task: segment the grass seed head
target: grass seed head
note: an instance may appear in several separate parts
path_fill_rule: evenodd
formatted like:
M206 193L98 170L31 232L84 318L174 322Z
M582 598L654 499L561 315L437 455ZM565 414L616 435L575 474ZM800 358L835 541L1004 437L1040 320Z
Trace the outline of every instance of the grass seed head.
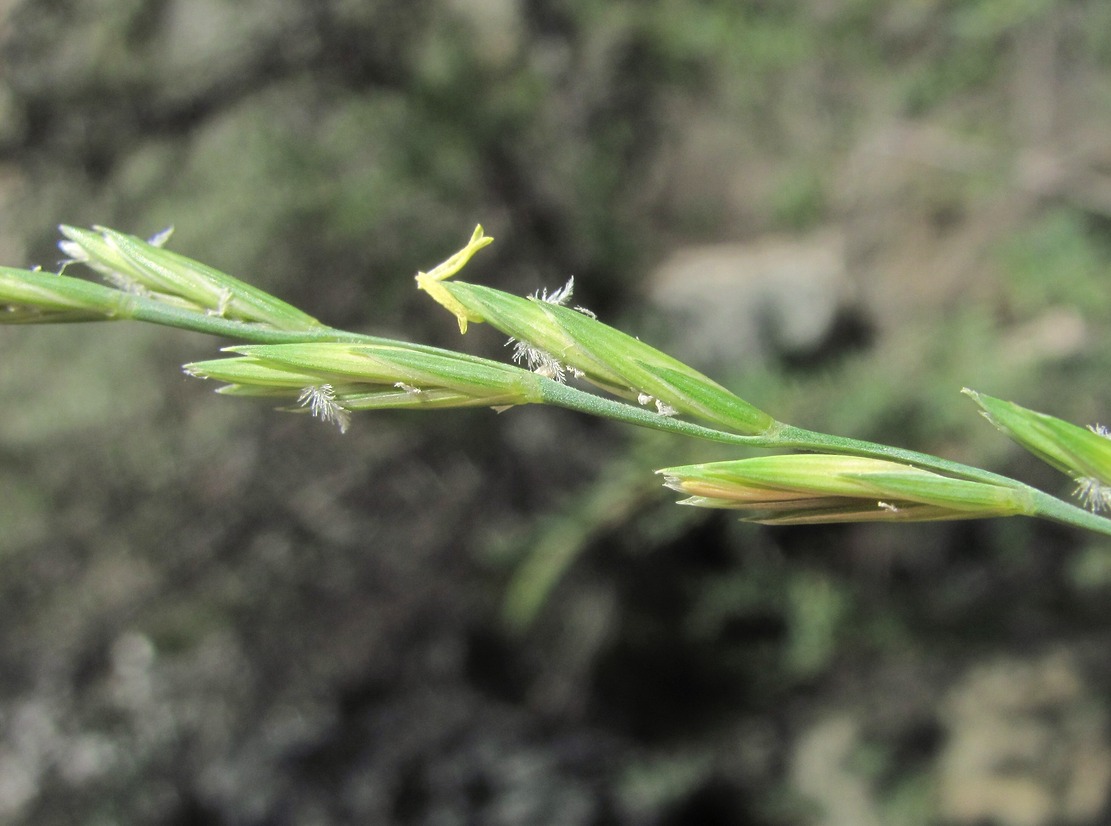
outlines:
M455 315L463 332L469 322L485 322L509 336L514 346L514 360L547 377L562 381L568 371L622 397L654 403L661 415L687 414L743 435L763 435L778 424L767 414L692 368L633 337L599 322L591 312L565 306L573 290L573 280L559 290L525 298L474 284L447 280L458 268L447 267L435 278L430 274L419 274L418 283L431 297Z
M1094 511L1111 510L1111 439L1106 428L1100 425L1085 428L1049 415L1030 410L1014 403L989 396L965 388L963 392L979 406L983 415L998 429L1022 447L1073 478L1076 483L1075 493L1086 507Z
M82 263L101 274L116 289L153 298L208 314L235 320L266 324L282 330L303 330L321 326L317 320L296 308L255 287L213 268L163 248L172 230L163 230L148 241L104 227L89 230L63 225L60 229L65 238L58 245L68 257L68 263Z
M188 375L225 382L218 392L233 395L296 399L297 408L346 430L352 411L378 409L431 409L480 406L500 408L539 401L535 377L520 368L434 348L400 342L366 343L313 342L270 345L250 345L226 348L236 356L189 364L184 368Z
M68 276L35 270L0 267L0 323L50 323L110 320L116 316L121 298L118 290Z
M661 469L666 486L689 496L679 504L743 510L750 521L783 524L858 521L926 521L1012 515L1026 511L1027 505L1019 489L949 477L912 466L881 459L825 454L790 454Z

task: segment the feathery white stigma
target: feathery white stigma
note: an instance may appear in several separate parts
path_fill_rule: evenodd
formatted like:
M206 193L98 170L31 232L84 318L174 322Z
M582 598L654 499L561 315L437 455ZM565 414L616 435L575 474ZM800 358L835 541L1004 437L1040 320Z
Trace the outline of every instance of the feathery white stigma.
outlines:
M334 388L329 384L308 386L304 388L298 398L298 402L301 407L308 407L312 415L324 421L333 423L338 426L341 433L345 433L350 423L350 412L335 399Z
M560 383L565 382L567 366L552 354L526 342L511 337L506 344L513 344L514 348L512 359L515 363L522 364L532 371ZM546 288L534 292L530 297L534 300L559 306L565 306L572 296L574 288L574 279L572 275L564 286L549 293ZM575 309L593 316L589 311L576 307ZM573 373L578 374L574 368L570 368Z

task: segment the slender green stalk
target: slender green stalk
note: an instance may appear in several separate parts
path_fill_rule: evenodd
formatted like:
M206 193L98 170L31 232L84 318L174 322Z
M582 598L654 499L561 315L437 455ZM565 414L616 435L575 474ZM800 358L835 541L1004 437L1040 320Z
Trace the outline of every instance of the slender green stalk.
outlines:
M175 306L152 298L104 288L118 296L113 318L123 320L135 320L245 341L269 344L318 341L345 342L386 341L379 338L340 330L322 325L311 329L293 331L276 329L268 324L238 321Z
M1009 477L932 455L902 448L822 433L787 425L781 433L782 440L775 447L821 452L829 452L886 459L903 462L956 477L993 484L1003 485L1022 490L1029 499L1030 509L1026 515L1044 518L1111 536L1111 520L1064 501Z
M764 434L751 436L730 433L669 416L641 407L596 395L544 377L539 377L541 398L545 403L625 423L689 437L728 444L770 448L781 446L774 435Z

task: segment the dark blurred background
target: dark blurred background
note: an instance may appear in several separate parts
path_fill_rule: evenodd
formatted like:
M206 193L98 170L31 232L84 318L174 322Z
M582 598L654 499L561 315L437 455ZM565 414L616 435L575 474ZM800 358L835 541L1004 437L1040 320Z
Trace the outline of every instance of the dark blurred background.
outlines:
M122 324L0 329L0 822L18 824L554 826L1035 825L1111 823L1111 556L1107 541L1024 519L912 526L751 527L728 515L676 507L653 468L739 454L546 409L359 415L348 434L250 401L222 398L178 369L226 343L183 332ZM1068 481L1007 444L957 392L963 384L1083 423L1111 419L1108 264L1111 259L1111 5L1099 0L635 0L0 0L0 263L56 267L56 224L103 224L144 236L174 224L173 248L275 292L332 325L506 357L502 337L481 326L461 340L453 319L416 291L411 276L461 246L479 221L498 241L469 266L467 278L524 294L576 277L576 299L610 322L693 362L783 421L958 457L1068 495Z

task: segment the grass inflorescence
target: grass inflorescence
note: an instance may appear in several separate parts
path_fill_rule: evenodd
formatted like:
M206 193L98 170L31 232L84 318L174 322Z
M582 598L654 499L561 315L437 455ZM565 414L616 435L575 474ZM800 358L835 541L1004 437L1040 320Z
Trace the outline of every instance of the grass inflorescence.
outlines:
M299 309L243 281L164 248L168 231L148 240L100 227L88 230L62 226L65 269L84 264L106 283L33 269L0 267L0 322L14 324L136 320L232 338L244 343L226 348L222 356L185 365L187 375L220 383L217 393L275 399L283 410L307 413L346 432L355 413L383 409L427 410L454 407L486 407L499 411L523 404L548 404L635 425L723 444L792 452L662 469L665 484L687 496L681 504L736 510L752 521L780 524L858 521L926 521L1023 515L1044 518L1111 535L1111 521L1095 513L1111 509L1111 441L1103 428L1086 428L966 389L991 423L1023 447L1070 476L1085 510L1009 477L928 454L795 427L783 422L686 364L598 319L591 311L569 305L574 284L524 297L454 279L471 258L493 240L479 226L463 248L416 279L419 287L456 318L461 334L473 323L488 323L506 335L513 350L508 362L332 328Z

